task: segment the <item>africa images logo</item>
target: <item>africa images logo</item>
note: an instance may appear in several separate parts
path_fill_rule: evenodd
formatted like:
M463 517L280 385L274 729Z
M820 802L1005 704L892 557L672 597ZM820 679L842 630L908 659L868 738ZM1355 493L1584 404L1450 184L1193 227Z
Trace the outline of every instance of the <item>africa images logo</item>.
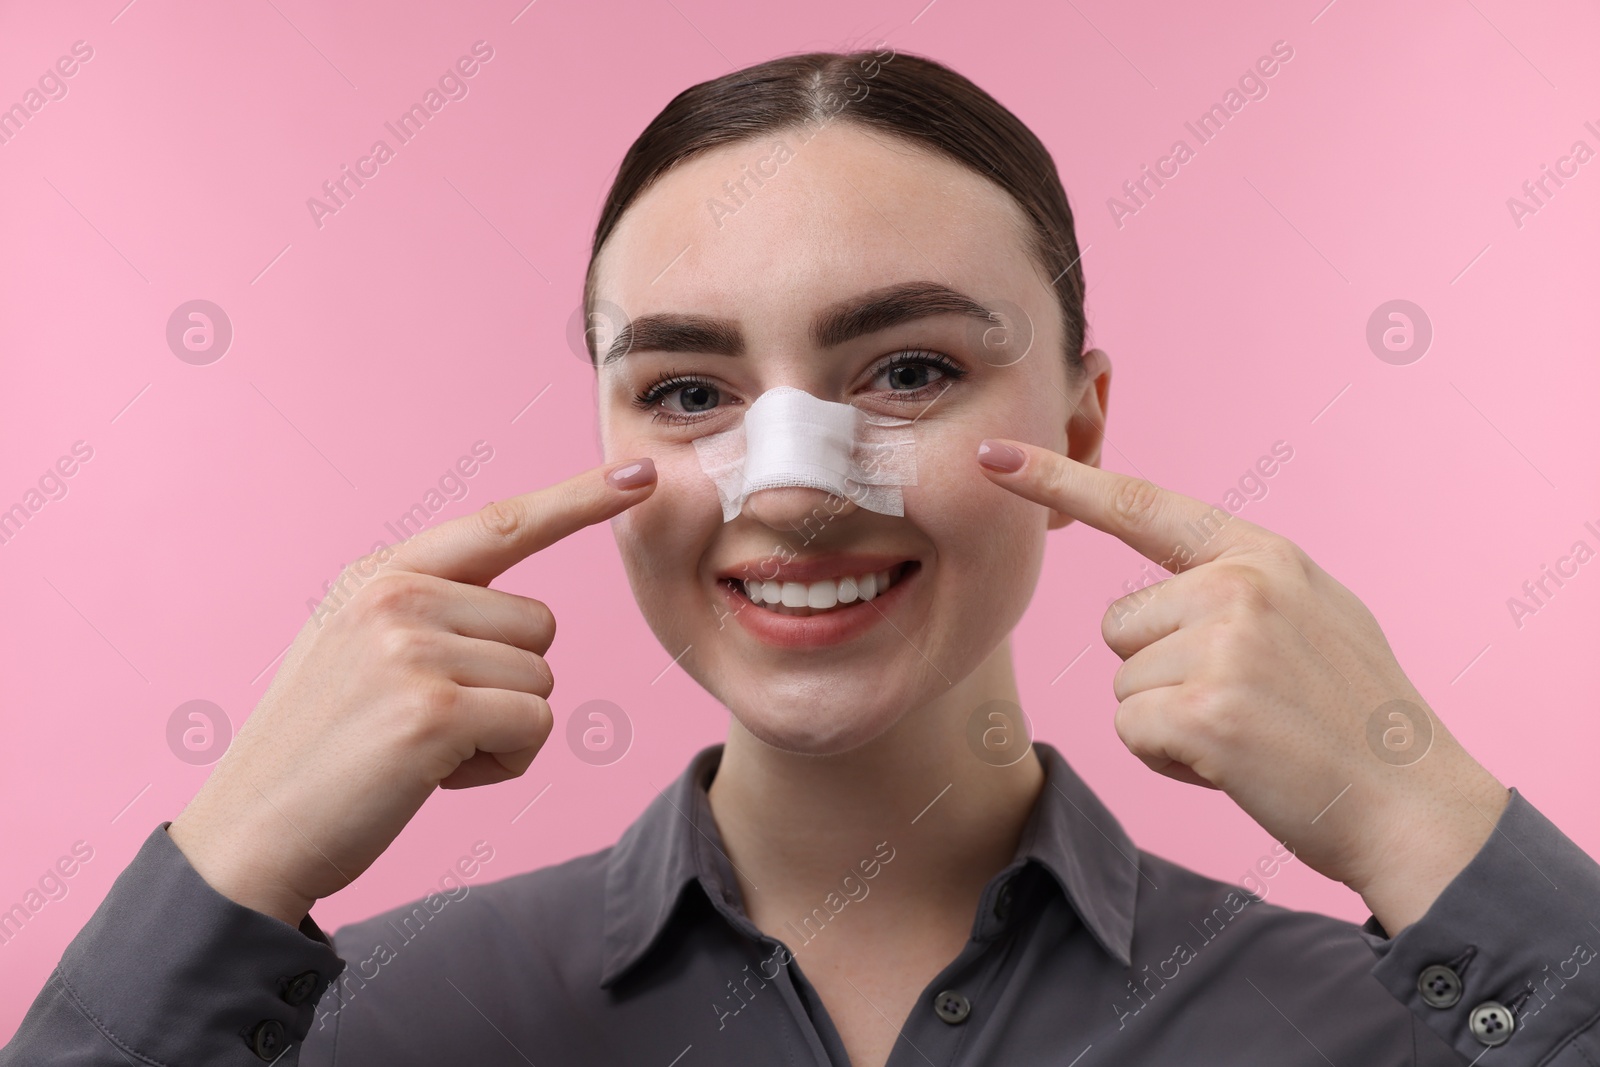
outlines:
M462 56L437 79L437 86L430 86L423 95L421 102L415 102L392 122L385 122L384 126L400 146L407 145L448 102L465 99L471 89L468 83L494 56L494 50L486 41L480 40L472 45L472 56ZM341 176L323 183L322 190L326 199L308 197L306 204L316 229L323 229L325 216L336 215L365 184L380 173L381 167L395 158L396 149L381 137L373 143L368 153L357 160L353 172L349 165L341 164Z

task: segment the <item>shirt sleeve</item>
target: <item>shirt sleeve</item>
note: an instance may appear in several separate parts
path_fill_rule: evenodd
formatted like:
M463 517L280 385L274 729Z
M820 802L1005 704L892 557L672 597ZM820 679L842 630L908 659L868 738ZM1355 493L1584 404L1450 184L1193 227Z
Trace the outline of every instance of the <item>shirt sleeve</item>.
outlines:
M287 1067L298 1063L319 996L346 966L327 937L308 914L298 928L222 896L197 873L168 834L165 821L154 829L81 931L72 940L10 1042L0 1052L0 1067L26 1067L202 1064L247 1067L274 1061ZM309 1041L328 1040L331 1030L309 1033Z
M1370 973L1467 1063L1479 1062L1485 1067L1589 1067L1600 1062L1600 965L1595 948L1600 939L1600 866L1512 787L1507 804L1487 842L1420 918L1390 938L1374 916L1359 929L1379 960Z

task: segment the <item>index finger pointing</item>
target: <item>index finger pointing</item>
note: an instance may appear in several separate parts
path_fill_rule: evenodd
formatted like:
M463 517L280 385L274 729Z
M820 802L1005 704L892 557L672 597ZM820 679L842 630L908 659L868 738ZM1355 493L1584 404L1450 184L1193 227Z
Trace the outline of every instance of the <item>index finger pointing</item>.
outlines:
M649 496L657 482L653 462L646 458L592 469L545 488L510 497L420 533L399 545L388 565L397 569L424 573L454 581L483 586L520 561L587 526L610 518Z
M1016 493L1119 538L1144 556L1175 573L1252 544L1267 531L1216 506L1136 478L1084 464L1046 448L1007 439L989 439L980 444L980 464L993 481ZM1022 454L1024 462L1015 471L1000 471L989 465L985 456L998 452L997 445L1009 446Z

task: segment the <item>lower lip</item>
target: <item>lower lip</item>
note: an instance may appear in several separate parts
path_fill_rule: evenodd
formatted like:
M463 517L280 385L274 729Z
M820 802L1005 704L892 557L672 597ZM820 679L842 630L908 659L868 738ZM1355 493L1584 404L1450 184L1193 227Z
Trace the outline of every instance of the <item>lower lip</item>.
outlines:
M820 614L800 616L777 613L759 606L721 579L717 583L735 616L749 634L768 645L783 648L818 648L843 643L862 635L876 625L905 598L907 588L917 580L922 568L916 564L885 591L870 601L860 601Z

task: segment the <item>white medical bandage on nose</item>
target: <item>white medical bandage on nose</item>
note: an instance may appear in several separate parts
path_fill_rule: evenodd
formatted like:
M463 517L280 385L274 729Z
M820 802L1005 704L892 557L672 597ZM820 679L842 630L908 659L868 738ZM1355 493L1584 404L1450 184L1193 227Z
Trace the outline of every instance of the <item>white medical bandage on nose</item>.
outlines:
M917 484L912 419L876 415L850 405L823 400L801 389L784 386L766 391L751 404L738 427L693 440L701 467L717 486L725 523L740 515L749 496L762 489L791 486L814 488L848 498L864 509L898 517L904 514L901 486Z

